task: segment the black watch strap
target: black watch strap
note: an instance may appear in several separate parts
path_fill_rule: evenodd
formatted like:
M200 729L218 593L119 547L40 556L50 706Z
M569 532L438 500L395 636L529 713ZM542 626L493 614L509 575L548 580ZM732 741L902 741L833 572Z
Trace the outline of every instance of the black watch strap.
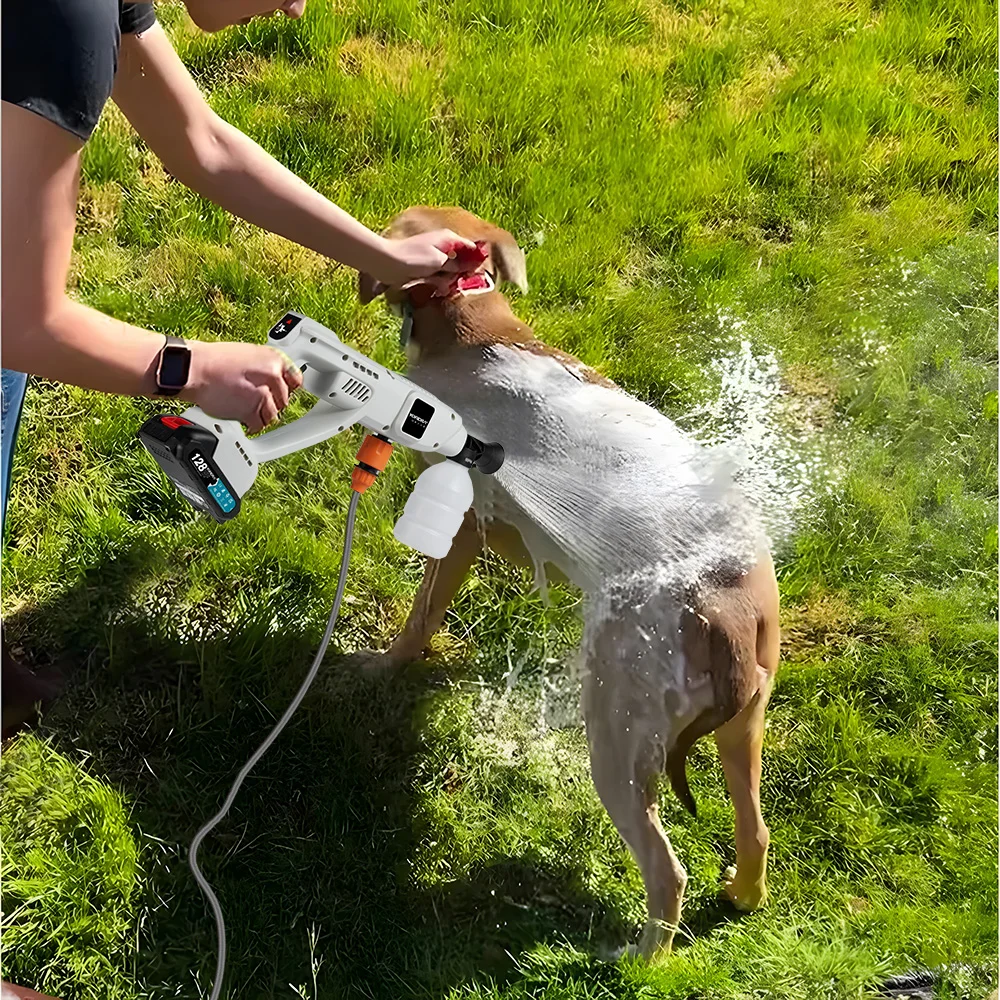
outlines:
M159 354L156 373L157 394L163 396L176 396L187 384L190 371L191 350L183 339L172 335L165 335L165 343Z

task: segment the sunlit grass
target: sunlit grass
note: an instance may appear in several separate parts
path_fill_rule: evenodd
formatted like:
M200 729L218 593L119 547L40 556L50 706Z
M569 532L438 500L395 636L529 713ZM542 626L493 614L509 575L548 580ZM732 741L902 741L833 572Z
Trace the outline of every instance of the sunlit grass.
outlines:
M578 632L576 595L556 589L546 609L525 576L488 557L456 599L435 663L391 680L365 680L333 656L305 710L260 766L204 858L231 921L231 998L311 995L315 959L319 996L577 1000L604 998L857 998L880 977L922 965L950 964L939 996L981 1000L996 956L996 6L985 2L678 4L578 0L314 3L302 23L273 19L208 38L189 28L177 3L157 7L214 106L292 168L375 227L412 202L459 203L510 228L527 251L531 294L511 301L539 333L679 419L718 390L712 362L748 341L778 356L784 380L839 470L779 554L787 642L767 735L763 805L772 831L772 908L740 920L717 903L720 871L732 861L732 817L711 743L696 748L691 767L700 818L689 819L665 796L665 822L691 877L679 953L658 968L599 960L631 934L644 913L641 879L592 791L579 732L536 734L531 697L548 660L565 662ZM334 590L355 438L334 441L264 470L238 521L223 528L195 517L136 446L135 428L155 406L36 383L22 429L3 569L5 636L39 660L61 661L71 686L40 732L3 755L4 975L67 999L194 995L213 969L211 922L182 857L188 841L295 688L320 635ZM379 307L359 308L350 274L279 239L259 234L177 185L111 109L88 148L73 280L78 297L119 317L178 335L259 340L288 307L305 311L387 364L402 365L394 323ZM400 455L364 502L337 654L386 643L404 618L422 566L389 532L411 482L411 464ZM515 665L526 681L497 702Z

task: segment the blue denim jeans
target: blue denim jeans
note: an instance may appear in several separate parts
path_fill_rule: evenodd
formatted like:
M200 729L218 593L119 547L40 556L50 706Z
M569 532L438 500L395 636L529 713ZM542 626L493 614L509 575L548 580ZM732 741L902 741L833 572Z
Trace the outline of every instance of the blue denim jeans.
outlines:
M26 390L27 376L23 373L2 369L2 381L0 381L0 539L2 535L10 486L12 459Z

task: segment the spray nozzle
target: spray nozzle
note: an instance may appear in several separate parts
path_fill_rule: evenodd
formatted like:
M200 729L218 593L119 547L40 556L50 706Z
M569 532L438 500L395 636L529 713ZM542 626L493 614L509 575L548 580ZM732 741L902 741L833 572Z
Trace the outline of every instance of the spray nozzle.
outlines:
M505 454L503 446L495 442L489 443L483 442L469 435L463 448L457 455L450 456L450 460L469 468L474 467L484 474L493 474L498 471L504 462Z

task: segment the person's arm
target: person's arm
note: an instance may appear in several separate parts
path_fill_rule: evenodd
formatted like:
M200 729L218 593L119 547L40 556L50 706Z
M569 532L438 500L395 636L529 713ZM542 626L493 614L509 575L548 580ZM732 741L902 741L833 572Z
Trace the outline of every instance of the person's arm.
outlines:
M81 140L36 114L4 101L2 111L0 174L2 221L0 322L3 366L58 381L112 393L149 396L156 394L155 365L165 337L113 319L68 298L66 287L76 219ZM283 356L268 347L246 344L189 342L192 353L189 385L178 398L197 403L214 416L243 421L251 431L266 426L287 403L289 391L301 384L300 374L286 369Z
M454 246L471 243L446 230L394 242L377 235L283 167L251 139L215 115L181 61L162 28L158 25L140 35L123 35L113 99L148 145L160 158L168 172L189 187L243 219L395 286L443 269L457 269L449 254Z

